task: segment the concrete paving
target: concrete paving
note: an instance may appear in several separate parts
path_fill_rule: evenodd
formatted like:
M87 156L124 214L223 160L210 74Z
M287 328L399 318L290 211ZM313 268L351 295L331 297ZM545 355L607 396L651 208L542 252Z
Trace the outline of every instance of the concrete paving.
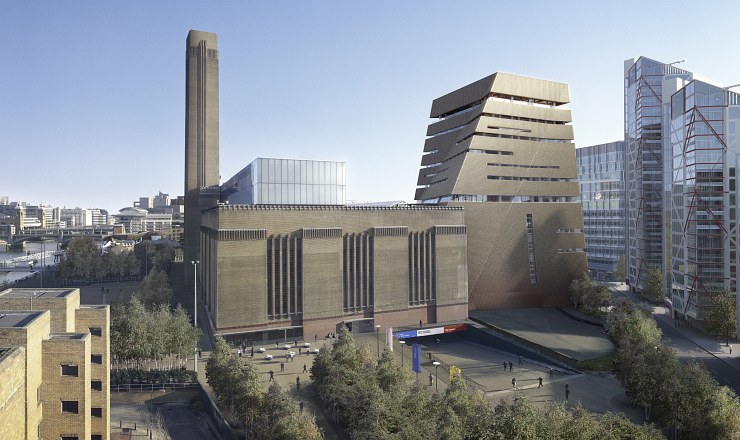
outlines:
M572 319L557 309L553 308L523 309L470 312L471 317L487 323L495 327L539 345L546 347L576 360L583 360L596 358L608 355L614 352L615 346L600 327Z
M155 390L153 391L111 393L111 435L112 439L123 438L151 438L157 440L181 439L188 440L216 439L209 426L209 422L206 415L193 410L190 405L191 400L198 397L196 391L170 391L166 392Z

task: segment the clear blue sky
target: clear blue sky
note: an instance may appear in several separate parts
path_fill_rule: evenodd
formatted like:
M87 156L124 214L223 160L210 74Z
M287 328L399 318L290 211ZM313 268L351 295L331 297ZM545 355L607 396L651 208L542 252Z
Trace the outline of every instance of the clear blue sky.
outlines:
M688 60L680 66L728 85L740 83L740 34L735 23L740 16L740 2L624 1L620 2L400 1L369 2L351 1L199 1L0 1L0 34L3 49L0 73L0 194L17 200L71 207L101 207L114 211L161 190L175 197L183 192L185 38L190 28L218 33L220 56L220 145L222 181L227 179L257 157L283 157L345 161L348 165L348 199L412 201L432 99L498 70L569 83L577 147L622 139L623 60L642 55L666 62Z

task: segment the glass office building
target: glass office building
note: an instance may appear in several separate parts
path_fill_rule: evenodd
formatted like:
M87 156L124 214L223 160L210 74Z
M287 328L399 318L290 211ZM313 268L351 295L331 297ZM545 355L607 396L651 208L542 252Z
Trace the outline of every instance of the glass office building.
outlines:
M671 277L671 298L675 312L688 318L703 320L710 309L710 298L715 291L727 288L736 293L737 263L737 165L738 129L740 125L740 95L723 88L695 80L680 87L670 98L670 146L672 154L671 209Z
M582 206L584 222L584 231L589 272L592 278L600 280L617 281L613 276L620 258L624 256L625 242L624 141L613 142L576 149L576 155L580 188L580 198Z
M265 158L258 158L222 185L222 199L231 204L266 205L344 205L346 201L346 171L344 162Z
M642 290L645 277L651 267L667 268L669 264L667 253L669 236L666 232L669 222L669 204L665 202L669 189L670 161L665 160L669 155L664 144L665 132L664 121L665 109L662 89L664 80L671 78L690 78L692 74L673 65L663 63L644 57L624 61L624 90L626 169L627 229L627 275L631 287L636 290Z

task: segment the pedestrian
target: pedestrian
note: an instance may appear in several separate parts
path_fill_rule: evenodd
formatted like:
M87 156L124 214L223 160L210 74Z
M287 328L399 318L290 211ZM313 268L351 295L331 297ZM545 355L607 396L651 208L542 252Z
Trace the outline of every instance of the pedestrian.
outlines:
M302 353L302 349L303 348L299 347L299 355L303 354Z
M511 380L512 386L515 390L516 388L516 379L514 378L512 378L512 382Z
M553 374L554 374L553 368L549 368L549 378L551 379L553 378Z
M565 400L568 401L569 397L569 392L570 394L569 387L569 386L566 382L565 387Z
M509 364L509 370L510 372L513 371L513 362L510 361Z
M307 373L307 366L304 362L303 369L303 373Z
M544 387L543 386L543 379L540 377L538 377L538 388Z
M729 344L729 353L732 354L732 344Z
M253 357L254 355L254 347L251 347L250 357Z
M521 366L523 365L522 357L520 355L518 358L518 365Z
M296 377L296 384L297 390L299 393L300 389L300 377Z
M317 340L317 335L315 335L314 337L314 341L316 344Z
M240 348L238 348L238 356L241 357L242 357L242 349Z
M433 384L433 376L430 372L429 377L429 386L431 387Z
M273 381L274 379L274 373L271 369L269 372L269 381Z
M275 342L276 349L277 348L279 347L279 343L277 339Z
M422 320L420 320L419 323L419 327L422 328L423 326Z
M285 355L285 361L288 362L289 356L289 355L287 352Z
M300 401L299 406L299 414L302 414L303 413L304 403L303 401Z
M281 372L284 372L284 363L281 362L280 366L281 370Z
M505 372L507 369L507 363L505 360L503 363L503 368Z

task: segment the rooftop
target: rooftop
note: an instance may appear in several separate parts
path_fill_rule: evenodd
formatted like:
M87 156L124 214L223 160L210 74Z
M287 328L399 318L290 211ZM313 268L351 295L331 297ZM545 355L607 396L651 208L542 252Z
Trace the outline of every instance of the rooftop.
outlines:
M0 299L5 298L37 298L41 297L46 298L56 298L65 297L71 294L76 289L66 289L62 288L54 289L44 289L22 288L11 288L0 292Z
M21 328L26 326L37 317L44 313L44 311L25 311L21 312L0 312L0 328Z
M68 333L52 333L48 336L50 340L81 340L86 338L89 333L70 332Z

